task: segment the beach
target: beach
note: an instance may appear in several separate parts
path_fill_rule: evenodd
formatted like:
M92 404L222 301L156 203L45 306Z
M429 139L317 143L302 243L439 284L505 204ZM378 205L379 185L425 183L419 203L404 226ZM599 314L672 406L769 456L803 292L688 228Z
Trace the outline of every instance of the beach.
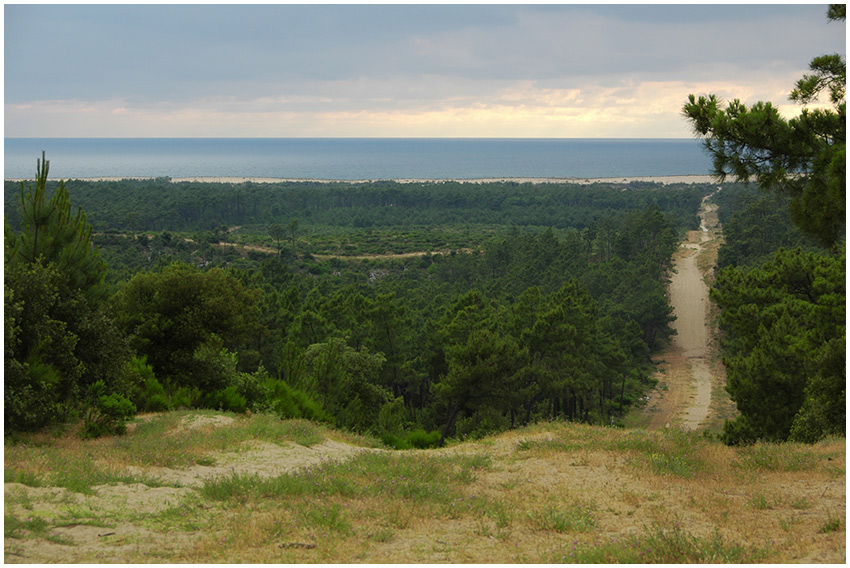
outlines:
M190 182L235 184L250 183L274 183L297 182L332 183L368 183L378 181L393 181L399 183L435 183L451 181L461 183L520 183L543 184L550 183L588 185L596 183L622 183L641 182L667 184L673 184L716 183L715 177L708 175L674 175L669 176L602 177L598 178L552 178L536 177L496 178L448 179L426 179L414 178L392 179L368 179L346 180L294 178L244 177L224 177L206 176L171 178L172 183ZM82 181L111 181L153 179L155 178L109 176L104 177L70 178ZM6 181L27 181L19 179L6 179Z

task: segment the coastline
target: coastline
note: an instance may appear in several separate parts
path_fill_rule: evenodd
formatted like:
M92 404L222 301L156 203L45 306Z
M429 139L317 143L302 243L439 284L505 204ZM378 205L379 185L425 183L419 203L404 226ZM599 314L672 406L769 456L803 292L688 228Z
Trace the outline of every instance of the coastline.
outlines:
M712 175L671 175L669 176L635 176L596 178L549 178L533 177L511 178L507 177L493 178L451 179L419 179L415 178L397 179L370 179L348 180L291 178L243 177L224 177L206 176L171 178L171 183L190 182L236 184L247 183L274 183L297 182L334 183L366 183L378 181L393 181L399 183L435 183L451 181L461 183L505 183L509 182L538 184L553 183L588 185L596 183L623 183L640 182L672 184L717 183ZM83 181L113 181L155 179L148 177L116 176L106 177L76 178L68 178ZM4 181L29 181L20 179L7 179Z

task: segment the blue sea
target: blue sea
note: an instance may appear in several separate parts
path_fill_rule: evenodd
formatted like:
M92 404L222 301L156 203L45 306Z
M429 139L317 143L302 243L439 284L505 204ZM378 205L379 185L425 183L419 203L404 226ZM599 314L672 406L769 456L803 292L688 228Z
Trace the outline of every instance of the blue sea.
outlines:
M36 170L36 162L45 150L50 166L49 177L53 179L108 177L241 177L342 180L387 179L568 178L708 175L711 161L699 141L691 139L543 139L299 138L5 138L4 173L6 179L32 178Z

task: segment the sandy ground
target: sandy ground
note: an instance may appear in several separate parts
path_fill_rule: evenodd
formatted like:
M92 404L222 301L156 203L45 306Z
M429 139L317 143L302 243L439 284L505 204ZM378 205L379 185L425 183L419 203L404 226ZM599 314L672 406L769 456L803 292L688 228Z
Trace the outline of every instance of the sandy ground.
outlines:
M345 180L294 178L238 177L224 177L206 176L171 178L172 183L189 182L219 183L238 184L249 182L254 183L312 182L327 183L363 183L377 181L395 181L401 183L413 183L454 181L464 183L484 183L505 182L528 183L564 183L584 185L596 183L619 183L646 182L667 184L714 183L715 177L708 175L682 175L680 176L649 176L594 178L543 178L539 177L503 178L446 179L405 178L388 180L378 179ZM113 176L111 177L76 178L85 181L119 181L125 179L152 179ZM19 179L8 179L5 181L27 181Z
M554 550L568 551L573 542L585 548L598 541L614 541L643 533L653 525L682 525L692 534L707 538L719 530L723 538L756 546L770 540L788 542L786 560L800 562L843 563L846 558L845 531L823 534L816 531L825 518L844 510L846 498L845 476L783 473L736 476L727 465L734 459L731 448L717 447L719 469L716 475L694 480L648 475L624 453L595 449L571 451L534 451L523 447L575 441L581 444L583 436L602 437L605 431L578 425L568 439L560 432L507 432L492 438L437 450L410 450L424 456L457 453L488 456L494 465L479 473L470 491L512 504L516 508L502 511L510 521L505 527L490 517L423 516L403 505L391 512L393 537L370 543L354 538L346 545L320 537L303 538L283 535L280 542L262 543L240 555L206 557L205 561L305 563L350 562L379 563L522 563L550 557ZM16 503L5 507L5 515L68 519L50 532L53 538L7 538L4 543L6 563L62 563L193 562L192 550L212 546L234 529L230 515L260 514L264 512L240 512L237 504L202 500L196 490L204 479L237 470L266 476L328 460L345 460L359 452L379 452L384 450L358 448L329 440L311 448L273 444L249 445L243 450L215 454L216 464L210 468L181 470L147 469L147 473L188 484L183 487L149 487L139 483L96 486L93 495L81 495L64 489L5 483L5 495ZM597 527L589 533L539 531L521 520L544 503L568 503L575 500L594 503ZM153 519L161 515L176 515L185 507L204 510L221 528L210 535L202 531L174 528L162 530ZM172 435L178 435L183 428L226 428L234 420L225 416L205 416L191 422L191 415ZM348 515L365 535L372 525L368 518L359 518L356 500ZM842 442L814 449L843 461ZM765 511L747 505L757 495L768 496L771 504ZM107 524L88 522L95 510ZM332 551L333 546L352 546L345 551ZM803 500L809 503L804 509L792 505ZM253 517L239 517L241 523L250 523ZM299 548L280 551L294 542ZM81 522L73 523L73 515L79 513Z
M514 178L481 178L441 180L418 178L405 178L389 180L401 183L415 183L449 181L453 181L465 183L484 183L505 182L528 183L540 184L545 183L567 183L584 185L596 183L616 183L647 182L668 184L679 183L713 183L714 177L706 175L689 175L685 176L652 176L630 177L592 178L544 178L536 177ZM344 180L310 179L253 178L245 177L187 177L185 178L172 178L172 183L185 182L231 183L237 184L246 182L259 183L302 182L308 181L326 183L342 182L351 183L361 183L381 180Z

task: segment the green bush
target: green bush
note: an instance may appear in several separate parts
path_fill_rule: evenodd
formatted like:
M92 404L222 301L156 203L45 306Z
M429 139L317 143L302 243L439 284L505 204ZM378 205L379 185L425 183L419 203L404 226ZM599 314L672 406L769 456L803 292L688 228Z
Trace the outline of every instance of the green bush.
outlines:
M171 406L171 402L164 388L156 378L145 379L144 389L142 392L139 408L146 411L159 412L169 410Z
M247 399L238 393L236 385L232 385L223 389L215 391L205 396L203 401L205 407L239 413L245 412L247 405Z
M165 388L156 378L152 367L148 365L146 356L140 357L132 357L130 364L131 371L141 378L142 382L142 387L137 392L135 398L135 402L139 410L158 412L171 409L171 402L166 392Z
M401 436L397 436L387 432L382 438L384 444L398 450L403 450L416 448L418 449L437 448L441 435L439 431L426 432L424 429L418 429Z
M235 384L239 394L246 398L247 403L247 407L254 411L262 411L267 409L269 390L266 383L269 379L268 374L262 365L254 373L247 373L241 372L237 375Z
M282 380L268 379L265 384L269 394L268 403L272 411L282 418L303 418L318 421L331 422L332 418L324 409L305 392L290 386Z
M186 386L174 387L170 381L166 387L167 390L171 390L171 409L192 408L198 406L202 396L200 389L193 387L184 387Z
M31 356L29 360L21 364L7 358L4 381L4 421L7 429L33 430L61 417L66 413L65 405L57 401L56 388L61 379L57 370L50 365L41 362L38 356Z
M98 381L90 387L90 392L96 397L96 401L86 411L84 415L84 425L80 435L85 438L95 438L103 435L122 434L126 433L126 420L134 416L137 410L134 404L124 396L116 393L104 394L106 387L104 381Z

